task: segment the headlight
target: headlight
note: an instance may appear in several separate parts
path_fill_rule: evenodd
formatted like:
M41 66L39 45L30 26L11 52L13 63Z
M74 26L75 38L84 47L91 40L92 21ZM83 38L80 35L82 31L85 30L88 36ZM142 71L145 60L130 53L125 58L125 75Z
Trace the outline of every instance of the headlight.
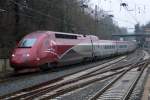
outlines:
M16 55L12 54L12 58L13 57Z
M27 54L25 55L28 57L31 55Z

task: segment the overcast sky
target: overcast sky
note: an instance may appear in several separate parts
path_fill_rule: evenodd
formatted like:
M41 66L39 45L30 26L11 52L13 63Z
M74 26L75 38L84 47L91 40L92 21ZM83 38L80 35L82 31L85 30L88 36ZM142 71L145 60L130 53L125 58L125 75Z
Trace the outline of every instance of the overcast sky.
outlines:
M94 7L95 3L96 4L102 9L105 11L108 11L109 14L113 14L114 16L113 21L121 27L132 28L134 28L134 26L138 21L140 24L141 25L145 24L149 22L150 22L150 0L95 0L90 0L90 5ZM128 12L125 8L121 7L120 6L121 1L124 3L124 2L129 5L127 7L129 11ZM131 32L135 30L132 29L129 29L127 30Z

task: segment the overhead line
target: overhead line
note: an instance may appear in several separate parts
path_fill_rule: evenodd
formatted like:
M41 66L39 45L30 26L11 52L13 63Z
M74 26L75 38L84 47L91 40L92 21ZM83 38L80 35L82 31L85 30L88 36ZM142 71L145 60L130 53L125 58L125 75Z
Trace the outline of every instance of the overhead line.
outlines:
M35 17L27 15L28 14L18 13L14 12L16 13L14 13L7 10L3 9L6 13L13 13L15 15L19 15L25 17L27 17L31 19L32 17L32 19L37 19ZM44 20L43 18L42 20ZM36 20L34 20L34 21L35 21ZM38 21L37 20L37 22L38 22Z
M0 9L0 12L8 12L6 10L2 9Z
M13 0L10 0L11 2L17 5L27 9L31 11L46 17L56 19L54 20L61 21L61 19L54 17L50 15L48 15L42 12L36 10L30 7L28 7L17 2Z
M127 7L125 7L127 11L134 20L138 23L138 21L136 17L134 16L129 12Z
M20 6L29 10L43 16L50 18L52 18L60 22L63 20L58 18L57 18L50 15L48 15L40 11L38 11L30 7L28 7L17 2L13 0L9 0L16 5ZM70 23L68 24L74 26L74 24L70 24Z
M138 21L136 17L134 16L129 12L127 7L122 7L127 9L125 9L128 13L136 22L137 24L138 22ZM122 3L122 0L117 0L121 3ZM121 6L121 5L120 4L120 6Z
M114 17L115 20L117 20L128 23L132 24L136 24L132 22L127 20L124 20Z

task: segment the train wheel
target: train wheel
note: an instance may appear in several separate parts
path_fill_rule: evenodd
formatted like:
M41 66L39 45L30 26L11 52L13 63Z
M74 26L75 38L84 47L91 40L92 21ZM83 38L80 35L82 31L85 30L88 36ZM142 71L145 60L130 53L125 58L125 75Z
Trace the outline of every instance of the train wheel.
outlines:
M41 71L45 71L49 68L47 68L47 64L44 64L40 66Z
M40 68L42 71L47 71L47 70L51 68L49 68L50 64L48 63L41 65Z

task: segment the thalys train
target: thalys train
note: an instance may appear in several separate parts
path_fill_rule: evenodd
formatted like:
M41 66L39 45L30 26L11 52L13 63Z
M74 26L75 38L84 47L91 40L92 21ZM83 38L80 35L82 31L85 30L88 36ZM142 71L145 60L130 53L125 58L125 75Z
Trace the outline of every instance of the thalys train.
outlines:
M25 36L17 45L12 54L10 59L10 63L12 67L17 72L28 72L43 69L49 68L55 66L61 66L65 65L72 64L88 60L97 58L101 58L108 57L114 55L123 54L129 52L130 52L136 49L136 43L134 42L125 41L105 40L100 40L97 36L91 35L82 35L78 34L66 33L50 31L36 31Z

